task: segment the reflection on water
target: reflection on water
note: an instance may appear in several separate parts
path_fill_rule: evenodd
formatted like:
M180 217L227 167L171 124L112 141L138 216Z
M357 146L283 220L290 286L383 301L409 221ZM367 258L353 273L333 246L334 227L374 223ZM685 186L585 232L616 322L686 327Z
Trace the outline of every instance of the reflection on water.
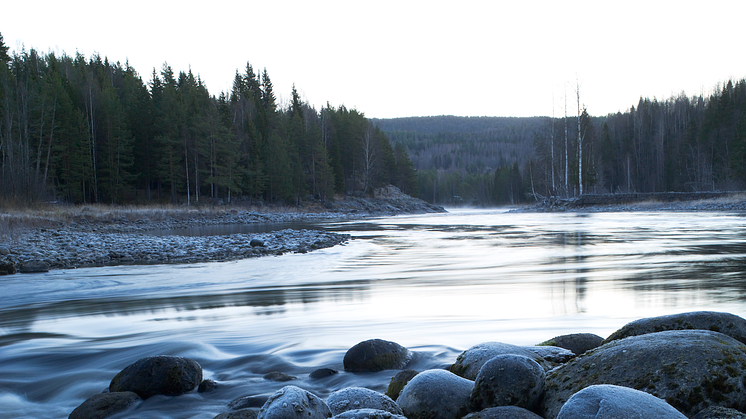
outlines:
M746 217L737 213L508 214L497 211L473 211L456 213L328 223L323 228L351 233L354 239L347 245L304 254L207 264L92 268L2 278L4 295L0 302L0 407L0 417L64 417L86 398L102 390L120 369L141 357L162 354L189 356L199 361L207 376L225 384L219 392L145 401L138 409L137 417L214 417L234 398L250 395L268 395L286 383L267 382L262 375L276 369L300 378L294 383L324 396L337 389L355 385L383 391L394 372L337 375L319 383L307 378L313 369L325 367L341 370L344 351L357 342L372 338L392 339L419 352L414 369L439 368L453 362L460 351L479 342L494 340L528 346L563 333L590 332L605 336L633 318L704 309L746 314Z

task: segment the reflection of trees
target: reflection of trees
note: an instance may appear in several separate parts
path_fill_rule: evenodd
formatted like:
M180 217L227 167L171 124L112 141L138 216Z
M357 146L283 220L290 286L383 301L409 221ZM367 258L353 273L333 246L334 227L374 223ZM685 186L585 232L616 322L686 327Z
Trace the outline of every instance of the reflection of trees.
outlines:
M44 304L40 303L25 307L13 307L0 311L0 326L17 331L25 331L30 330L34 322L43 320L95 315L122 316L147 313L156 314L166 310L189 311L207 310L228 307L256 307L265 309L256 311L257 314L276 314L284 312L283 306L296 303L311 304L326 301L354 301L369 290L369 280L360 280L317 284L306 286L272 287L203 295L183 295L174 297L134 298L121 297L119 298L107 297L91 299L59 301Z

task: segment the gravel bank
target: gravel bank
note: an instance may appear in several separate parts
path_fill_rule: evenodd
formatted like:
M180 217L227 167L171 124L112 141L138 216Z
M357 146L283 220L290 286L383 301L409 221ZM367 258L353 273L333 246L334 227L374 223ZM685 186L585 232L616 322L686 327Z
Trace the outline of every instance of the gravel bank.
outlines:
M616 204L588 205L583 204L574 199L549 199L539 203L512 210L513 212L631 212L665 211L682 212L705 212L712 211L735 212L746 212L746 194L735 194L731 196L709 199L662 202L663 201L651 200Z

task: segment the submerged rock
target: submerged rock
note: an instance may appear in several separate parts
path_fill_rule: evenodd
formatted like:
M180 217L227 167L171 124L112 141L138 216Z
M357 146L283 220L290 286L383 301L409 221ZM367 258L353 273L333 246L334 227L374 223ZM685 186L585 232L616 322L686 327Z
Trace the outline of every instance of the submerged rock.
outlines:
M28 261L21 264L19 271L21 273L43 273L49 271L49 266L46 262L37 260L31 260L33 261Z
M509 354L522 355L532 359L541 365L545 370L550 368L550 365L541 357L535 353L519 346L498 342L485 342L474 346L468 349L459 355L455 363L451 366L450 370L455 374L470 380L475 380L482 366L488 361L496 356Z
M575 394L563 405L556 419L607 419L628 418L685 419L687 417L664 401L647 393L629 388L612 385L592 385Z
M612 341L547 373L544 403L544 417L555 417L564 403L575 393L594 384L610 384L628 387L643 391L665 400L685 415L691 415L711 405L731 407L743 410L746 406L746 384L743 379L746 374L746 345L724 334L701 330L684 330L653 333Z
M277 371L273 371L264 375L263 378L267 380L279 382L285 382L295 380L297 380L297 377L288 374L283 372Z
M331 411L325 402L313 394L296 386L286 386L274 393L261 408L257 417L259 419L321 419L330 418L332 415Z
M575 334L570 334L557 336L547 341L541 343L539 346L553 346L563 348L569 350L577 355L581 355L587 351L598 347L602 345L604 341L603 337L590 333L577 333Z
M125 368L112 379L109 388L111 392L131 391L138 394L141 398L146 399L155 395L177 396L194 389L202 382L202 368L196 361L186 358L171 356L155 356L141 359Z
M729 313L706 311L698 311L641 319L629 323L609 336L604 343L609 342L627 337L669 330L688 330L692 329L707 330L723 333L741 342L746 343L746 319Z
M380 339L371 339L357 344L348 350L345 355L343 360L344 370L351 372L375 372L390 369L403 369L412 357L410 351L397 343Z
M126 391L124 392L114 392L97 394L89 398L71 412L68 419L80 419L103 418L122 412L130 408L136 403L143 399L133 392Z
M338 415L346 411L362 409L372 409L386 411L396 415L402 415L402 409L389 397L381 393L366 388L356 387L350 387L336 391L329 396L326 401L333 415Z
M309 374L309 378L314 379L320 379L328 377L334 375L338 374L338 371L333 369L327 368L322 368L315 370Z
M535 411L539 408L539 404L544 391L545 372L541 366L533 360L521 355L499 355L485 363L480 370L470 397L470 407L472 411L478 411L491 407L512 405Z
M444 370L427 370L418 374L408 382L396 400L407 418L450 419L460 419L469 412L469 399L474 386L473 382Z

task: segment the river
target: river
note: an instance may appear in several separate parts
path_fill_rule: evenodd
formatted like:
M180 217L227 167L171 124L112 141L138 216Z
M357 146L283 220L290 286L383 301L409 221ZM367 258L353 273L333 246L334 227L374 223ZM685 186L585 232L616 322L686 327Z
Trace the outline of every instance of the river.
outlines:
M155 418L209 418L230 410L227 403L242 396L266 397L286 384L262 379L267 372L281 371L299 378L291 382L324 398L332 391L351 386L362 386L384 392L395 371L363 374L344 373L341 363L345 351L360 341L377 338L394 341L417 352L412 369L442 368L452 363L461 351L481 342L496 341L529 346L565 333L590 332L604 337L633 319L696 310L717 310L746 316L746 214L721 212L554 213L546 214L459 210L450 213L328 223L317 227L349 233L354 237L347 245L306 253L228 262L185 265L126 266L51 271L47 273L0 277L0 418L64 418L85 399L104 390L117 372L142 357L167 354L193 358L202 365L205 377L219 382L218 390L175 397L155 396L122 417ZM321 380L310 380L307 374L318 368L334 368L341 373Z

